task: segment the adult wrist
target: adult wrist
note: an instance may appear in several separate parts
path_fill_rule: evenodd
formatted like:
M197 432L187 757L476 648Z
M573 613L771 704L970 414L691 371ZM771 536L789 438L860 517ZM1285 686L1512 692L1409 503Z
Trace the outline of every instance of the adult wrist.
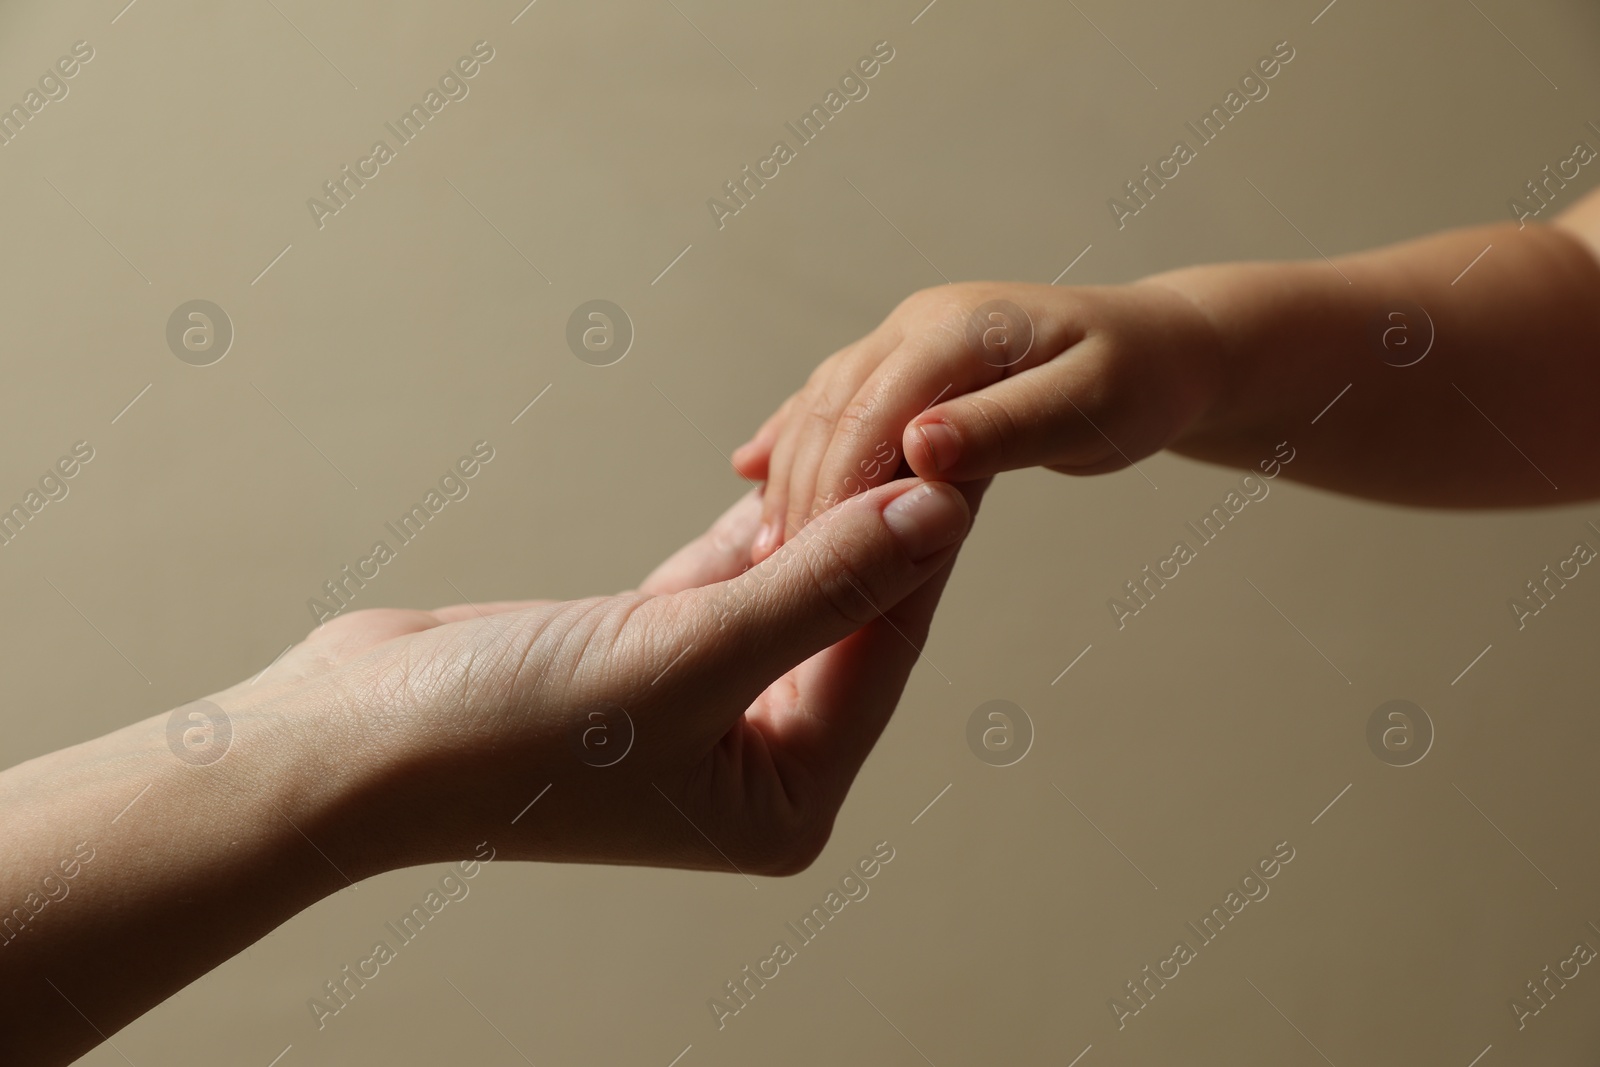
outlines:
M348 698L321 682L299 682L285 689L241 696L237 689L182 707L162 718L162 733L192 781L197 803L208 801L235 812L262 811L264 818L257 831L274 836L286 856L298 853L318 859L308 872L324 896L362 879L407 864L404 838L382 830L404 787L398 770L404 763L405 732L366 719L348 705ZM203 743L199 748L183 752L183 719L192 719ZM224 752L205 751L223 737Z

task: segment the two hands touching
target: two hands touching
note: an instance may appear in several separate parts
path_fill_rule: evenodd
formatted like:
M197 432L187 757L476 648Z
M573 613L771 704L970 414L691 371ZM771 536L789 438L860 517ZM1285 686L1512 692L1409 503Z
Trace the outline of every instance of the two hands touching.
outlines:
M909 297L878 328L825 361L733 457L740 474L764 483L628 594L570 602L533 601L354 612L322 625L259 680L212 695L233 726L225 758L201 766L173 757L165 714L0 773L0 899L23 902L0 927L0 1001L12 1026L0 1027L0 1060L65 1063L307 906L358 879L398 867L466 858L488 837L497 857L785 874L801 870L821 851L846 792L898 701L977 505L993 474L1032 465L1080 475L1119 470L1165 447L1208 462L1251 468L1287 436L1306 435L1291 477L1368 498L1435 506L1551 505L1600 495L1592 417L1600 392L1600 199L1591 195L1549 226L1463 229L1328 262L1205 265L1108 288L981 283L946 286ZM1437 344L1434 356L1398 368L1373 343L1373 327L1398 303L1425 308ZM622 711L632 731L626 757L599 767L581 757L592 715ZM82 842L110 861L76 865L70 907L50 905L38 889Z
M1195 304L1170 289L1154 284L1074 290L1041 285L971 283L924 290L903 301L876 330L828 358L731 458L741 476L764 483L762 522L752 559L762 560L838 501L894 478L902 461L919 478L961 483L1035 465L1077 475L1114 471L1163 448L1194 422L1214 398L1221 373L1220 340Z

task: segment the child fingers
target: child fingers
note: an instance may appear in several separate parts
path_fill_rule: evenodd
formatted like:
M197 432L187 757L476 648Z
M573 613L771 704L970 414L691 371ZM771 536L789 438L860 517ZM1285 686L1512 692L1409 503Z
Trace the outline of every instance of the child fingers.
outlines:
M875 371L838 419L818 468L814 491L819 507L894 479L903 457L902 441L907 424L938 402L993 385L1007 370L987 364L958 339L940 336L921 343L910 342Z
M1132 462L1129 451L1149 454L1139 434L1131 434L1122 412L1106 403L1106 390L1091 368L1096 361L1090 351L1038 367L972 393L945 401L916 416L905 429L903 444L909 466L923 478L962 481L1032 466L1113 470Z
M793 408L797 394L791 394L763 423L747 442L738 447L731 456L732 464L740 476L752 481L762 481L767 480L772 450L789 415Z
M757 563L797 533L809 516L817 467L841 412L872 372L892 352L892 342L877 332L842 350L817 368L804 390L796 398L769 463L767 488L763 498L763 523L752 558Z
M772 516L785 514L787 507L787 492L796 432L795 419L791 418L780 429L769 459L765 483L761 489L760 502L761 509L756 533L752 543L751 560L752 565L760 563L774 552L782 543L777 523ZM804 392L796 395L796 408L805 403Z
M791 421L793 432L788 438L780 485L777 473L768 484L769 492L764 496L764 546L774 550L799 533L808 516L815 484L816 467L825 448L829 432L849 385L845 380L835 379L823 384L815 393L809 404L803 404Z

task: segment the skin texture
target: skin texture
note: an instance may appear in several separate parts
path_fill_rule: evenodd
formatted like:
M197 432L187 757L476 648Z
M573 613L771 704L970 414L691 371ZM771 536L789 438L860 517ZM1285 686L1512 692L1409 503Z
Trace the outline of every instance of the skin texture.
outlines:
M65 1064L315 901L381 871L423 863L484 858L666 866L778 876L803 870L824 846L841 802L899 698L983 488L906 481L851 498L762 567L748 567L761 503L753 492L629 593L574 602L533 601L353 612L326 623L259 678L209 697L231 720L232 738L220 760L196 766L170 749L166 714L0 773L0 901L36 912L0 944L0 1063ZM636 734L620 760L585 744L593 729L592 710L625 707ZM511 822L548 785L537 806Z
M918 292L900 304L877 329L827 359L732 457L742 476L766 483L762 521L752 558L762 560L840 496L893 478L902 465L923 478L962 481L1033 465L1075 475L1115 471L1163 448L1210 462L1252 469L1288 437L1302 443L1287 476L1334 491L1397 503L1446 507L1540 506L1568 503L1600 494L1600 461L1592 429L1600 385L1600 196L1593 193L1549 226L1508 224L1457 230L1328 261L1207 265L1160 274L1130 285L1074 288L1008 283L964 283ZM987 351L969 327L982 308L996 299L1011 301L1032 321L1031 349L1018 340ZM1388 316L1406 303L1420 305L1426 315ZM1313 427L1310 422L1337 396L1339 405Z

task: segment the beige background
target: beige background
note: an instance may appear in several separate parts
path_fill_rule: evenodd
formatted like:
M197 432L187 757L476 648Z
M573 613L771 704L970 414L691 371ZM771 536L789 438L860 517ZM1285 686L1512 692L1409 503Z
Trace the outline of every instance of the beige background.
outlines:
M1332 253L1506 214L1505 200L1600 118L1600 14L1579 0L1373 3L1055 4L817 2L757 9L723 0L438 5L249 0L71 0L0 8L0 100L10 103L80 38L97 56L1 155L6 388L0 396L0 499L13 500L79 438L97 457L0 558L5 604L6 764L72 743L254 675L311 625L305 601L480 437L498 458L362 595L366 606L605 591L629 585L740 492L722 458L813 364L939 276L1049 281L1091 244L1065 281L1103 284L1198 260ZM541 1063L699 1064L880 1063L1147 1063L1458 1064L1589 1062L1600 1043L1600 978L1587 970L1519 1033L1507 1001L1600 921L1593 700L1600 578L1586 573L1520 633L1505 602L1546 564L1564 558L1600 507L1504 515L1441 515L1358 504L1280 482L1123 632L1104 602L1234 484L1234 473L1160 456L1133 472L1083 482L1027 471L996 484L903 702L814 868L792 879L494 864L320 1033L305 1002L438 879L437 869L401 870L325 901L116 1036L135 1064ZM1278 41L1298 51L1270 92L1120 233L1105 201ZM898 850L871 890L720 1033L705 1004L879 839ZM881 39L897 56L835 123L720 233L703 203ZM304 203L481 38L497 56L429 129L319 232ZM1297 857L1229 930L1120 1033L1106 1002L1281 840ZM624 362L597 370L566 350L567 315L596 296L626 307L638 337ZM966 748L968 714L998 696L1021 703L1038 732L1023 762L996 770ZM1367 716L1391 697L1426 707L1438 736L1422 763L1397 770L1367 749ZM226 359L195 369L166 350L167 315L193 297L220 303L238 332ZM1306 451L1341 414L1286 413L1282 436ZM106 1047L82 1062L123 1063Z

